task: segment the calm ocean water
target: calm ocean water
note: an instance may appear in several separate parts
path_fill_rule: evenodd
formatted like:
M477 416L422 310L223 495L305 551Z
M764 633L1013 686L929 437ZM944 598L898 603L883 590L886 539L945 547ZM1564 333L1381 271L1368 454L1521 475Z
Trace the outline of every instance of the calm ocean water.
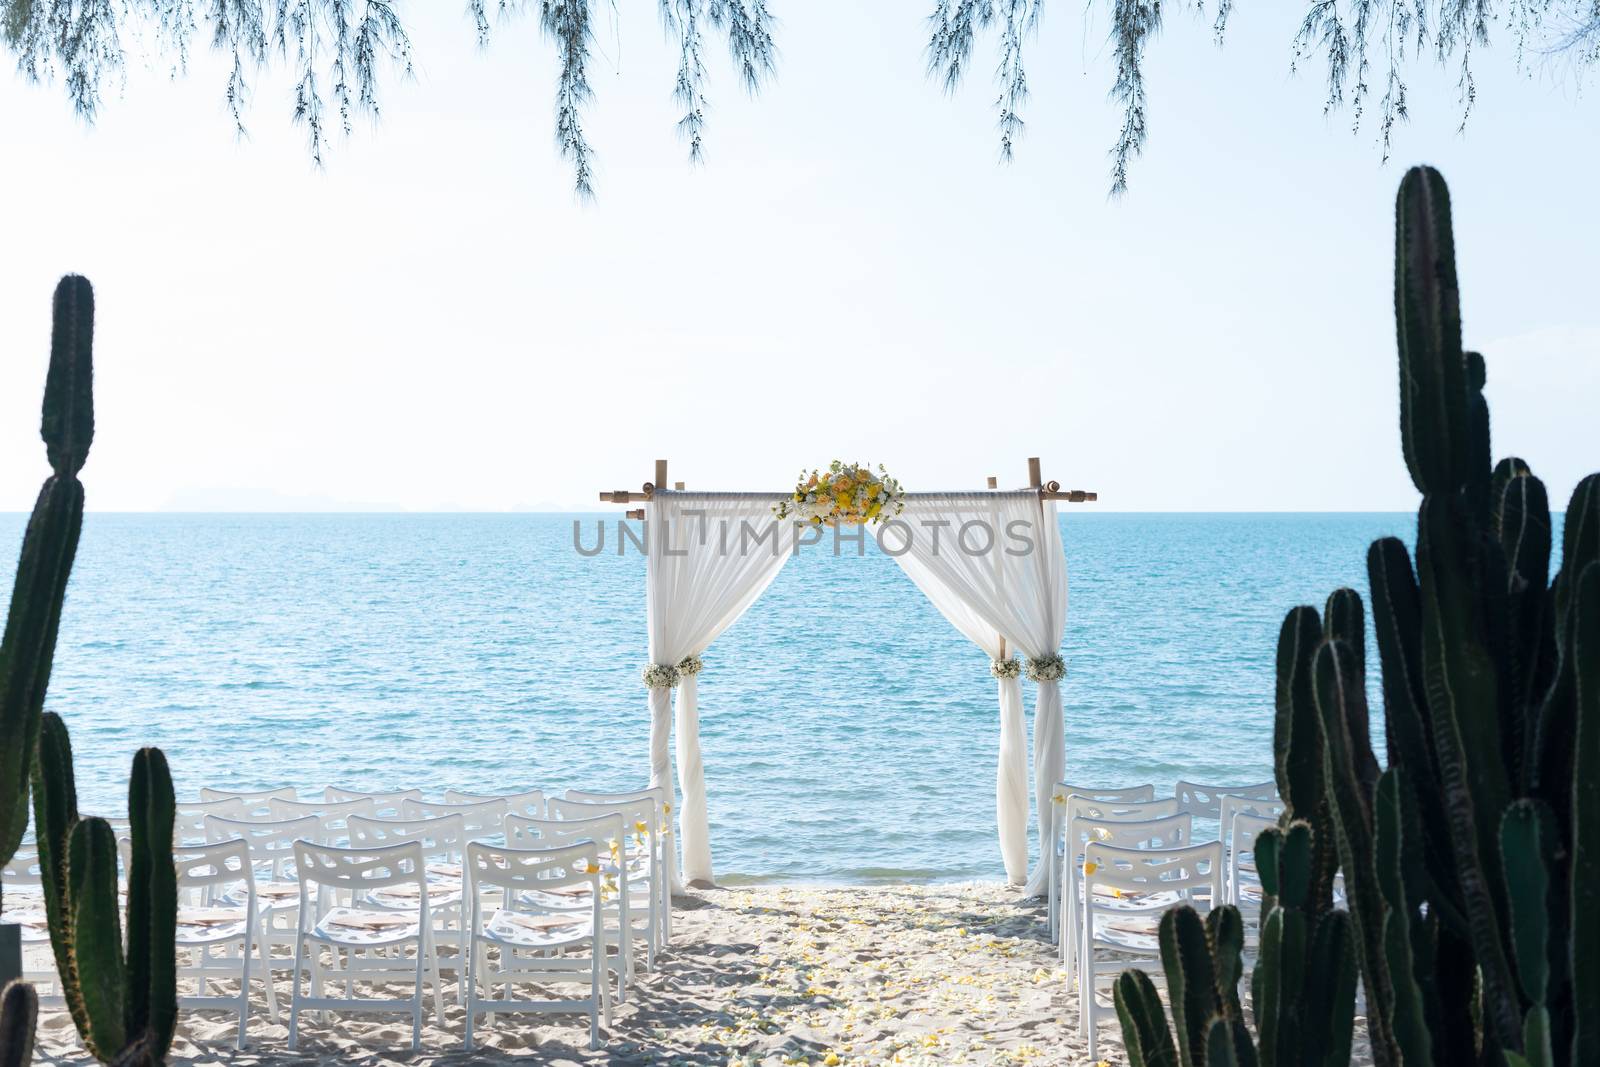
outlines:
M645 648L642 556L614 554L615 515L607 516L607 553L586 559L573 550L573 516L545 515L89 515L66 607L49 702L71 726L84 808L122 814L128 761L140 744L166 749L182 795L208 783L502 788L635 785L647 777L647 707L638 676ZM890 558L830 555L825 543L786 565L770 591L709 650L699 688L716 869L725 881L998 878L993 808L997 707L986 658L940 618ZM1274 645L1284 611L1348 583L1365 592L1364 549L1381 534L1413 538L1413 514L1114 515L1074 508L1063 518L1070 579L1065 692L1069 779L1097 783L1262 780L1269 777ZM1 573L9 590L25 515L0 515ZM592 546L598 517L586 516L583 539Z

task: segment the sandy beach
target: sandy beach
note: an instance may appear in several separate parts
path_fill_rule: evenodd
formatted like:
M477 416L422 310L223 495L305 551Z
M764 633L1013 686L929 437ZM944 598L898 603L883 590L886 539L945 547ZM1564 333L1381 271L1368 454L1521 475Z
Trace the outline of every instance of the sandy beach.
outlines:
M999 884L819 888L767 887L712 890L679 900L671 949L655 973L644 976L617 1013L604 1051L588 1051L586 1021L575 1018L499 1017L493 1027L480 1027L480 1048L469 1054L461 1049L463 1011L447 998L445 1027L427 1026L421 1054L410 1052L408 1020L398 1017L304 1015L300 1051L285 1048L286 1025L267 1022L264 1009L252 1022L250 1049L233 1049L234 1020L224 1014L183 1012L173 1053L174 1064L445 1064L517 1061L556 1065L899 1064L1088 1064L1077 1030L1077 1008L1044 936L1042 902L1018 900L1017 891ZM86 1062L64 1012L41 1013L38 1054L51 1064ZM1120 1034L1102 1030L1101 1058L1121 1064Z

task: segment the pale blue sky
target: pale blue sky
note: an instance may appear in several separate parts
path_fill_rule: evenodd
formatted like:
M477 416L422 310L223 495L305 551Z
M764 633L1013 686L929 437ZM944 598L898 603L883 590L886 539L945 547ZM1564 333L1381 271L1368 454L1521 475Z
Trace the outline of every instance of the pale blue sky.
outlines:
M923 77L924 0L772 2L781 20L779 78L751 102L716 49L706 166L687 166L669 93L676 53L662 41L652 4L620 0L622 25L602 24L589 131L600 156L595 203L578 203L551 140L553 52L523 23L480 55L457 4L412 4L419 79L391 88L382 125L337 148L324 173L311 169L281 81L259 86L250 141L233 140L217 63L205 56L182 82L136 72L93 130L74 121L61 94L0 75L8 215L0 288L0 509L28 508L46 469L36 432L52 284L66 270L88 273L99 294L97 440L85 477L91 508L136 510L224 502L474 508L592 507L596 489L638 485L661 455L695 488L781 489L798 469L840 457L886 463L910 489L977 488L988 473L1019 484L1027 455L1042 455L1047 477L1101 492L1101 509L1404 509L1416 502L1398 454L1391 293L1392 195L1406 163L1433 161L1453 186L1467 338L1488 356L1496 452L1526 455L1559 501L1595 465L1600 379L1599 225L1592 207L1600 101L1563 76L1513 74L1505 44L1479 55L1479 109L1458 137L1453 71L1413 69L1412 118L1383 167L1372 131L1350 136L1348 114L1323 118L1320 67L1289 74L1296 4L1241 0L1224 50L1210 47L1208 26L1177 13L1149 52L1151 144L1124 199L1107 200L1108 152L1118 124L1102 25L1085 26L1078 5L1052 5L1033 44L1028 131L1014 165L997 165L989 50L953 100Z

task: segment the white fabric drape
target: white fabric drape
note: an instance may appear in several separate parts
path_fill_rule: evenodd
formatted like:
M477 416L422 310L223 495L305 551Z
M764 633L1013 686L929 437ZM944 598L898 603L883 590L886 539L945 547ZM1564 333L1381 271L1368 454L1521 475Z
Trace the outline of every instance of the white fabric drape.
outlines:
M947 581L948 572L931 559L939 551L962 551L954 541L963 523L975 518L997 532L1004 526L997 502L948 497L941 507L925 508L919 496L901 517L909 528L908 550L895 556L904 571L947 620L993 660L1001 659L1005 642L997 621L1003 617L1008 577L999 540L995 540L988 555L977 559L978 568L987 563L993 582L983 593L993 610L980 611L969 604L967 597L978 583ZM998 838L1008 883L1022 884L1028 875L1028 785L1022 691L1019 677L998 677L999 737L996 779L996 814ZM903 531L891 528L885 531L883 542L890 553L897 553ZM963 500L968 510L953 515L947 508L956 499ZM920 525L924 522L954 521L954 528ZM968 543L975 548L983 544L969 536ZM937 550L932 539L936 531L941 538ZM967 568L960 568L964 577L974 577Z
M886 530L881 542L949 620L994 657L999 644L987 645L988 634L1004 635L1015 649L1031 659L1058 655L1064 630L1067 599L1066 571L1054 502L1041 501L1036 490L981 494L919 494L909 499L899 520L906 528ZM1065 770L1060 683L1050 680L1039 682L1034 725L1034 778L1036 823L1045 854L1052 825L1050 794ZM1002 747L996 797L1002 810L1016 803L1017 783L1026 781L1019 740L1009 749ZM1002 850L1009 860L1019 850L1026 855L1025 820L1021 831L1002 818ZM1043 856L1027 880L1027 893L1044 893L1049 872ZM1006 695L1002 684L1002 735L1006 727ZM1020 695L1015 714L1020 719ZM1014 730L1020 738L1020 720Z
M647 601L649 662L674 667L687 656L698 656L759 597L791 555L795 534L793 523L776 521L770 509L776 497L765 495L698 493L658 490L646 505ZM703 768L699 744L696 681L679 686L677 755L683 797L679 815L679 835L684 874L690 881L711 881L712 870ZM672 771L668 754L671 725L670 690L653 688L650 692L651 724L651 786L663 785L672 796Z

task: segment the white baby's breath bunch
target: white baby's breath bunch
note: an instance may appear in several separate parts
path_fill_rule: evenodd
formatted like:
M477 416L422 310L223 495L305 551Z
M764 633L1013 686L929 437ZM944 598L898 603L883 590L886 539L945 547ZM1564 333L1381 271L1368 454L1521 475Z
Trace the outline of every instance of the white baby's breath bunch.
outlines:
M1061 680L1066 672L1066 666L1062 657L1056 653L1040 657L1028 659L1026 669L1029 680L1036 682Z
M1020 662L1014 658L1008 658L1003 660L991 660L991 674L998 679L1015 678L1020 675L1022 667Z
M703 660L697 656L691 655L683 658L677 665L677 672L682 677L697 675L703 668Z
M853 525L877 523L902 512L904 493L897 480L888 475L881 463L875 472L867 464L847 464L835 459L825 471L802 472L798 484L788 498L774 505L773 512L780 519L793 517L799 521L817 525L833 521Z
M680 673L678 668L672 665L651 663L646 665L642 673L643 684L650 689L677 687L680 679Z

